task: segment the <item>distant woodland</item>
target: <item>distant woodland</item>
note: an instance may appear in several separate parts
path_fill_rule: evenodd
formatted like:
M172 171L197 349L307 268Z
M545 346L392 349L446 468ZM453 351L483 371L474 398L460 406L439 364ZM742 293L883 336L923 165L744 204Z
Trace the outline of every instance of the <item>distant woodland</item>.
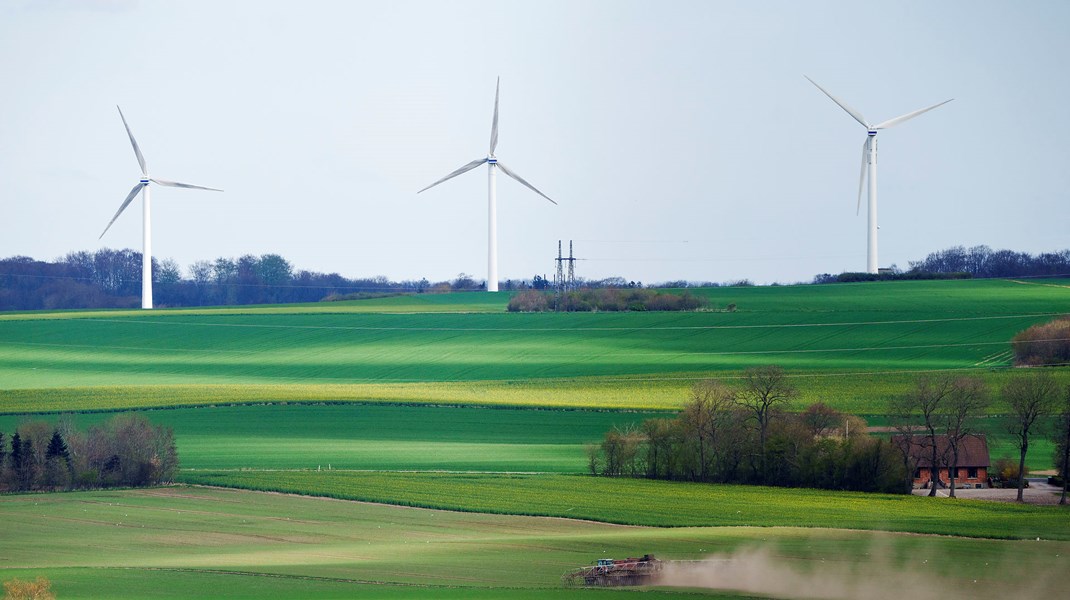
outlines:
M884 280L1034 277L1070 276L1070 250L1033 254L1008 250L993 250L987 246L981 245L969 248L958 246L931 253L920 261L910 261L908 270L904 271L894 266L878 274L860 273L843 273L838 275L822 274L814 277L814 283L838 283L859 281Z
M9 438L0 431L0 491L47 491L121 486L125 487L153 485L170 482L178 467L178 458L173 433L170 428L153 425L142 415L123 413L85 431L78 430L67 417L56 424L40 421L29 421L21 424Z
M388 294L483 290L483 282L463 273L449 281L408 280L395 282L384 276L350 279L335 273L328 274L296 269L278 253L196 261L184 271L173 259L153 260L153 289L156 306L206 306L289 303L353 299ZM93 252L73 252L51 262L18 255L0 260L0 311L19 310L138 307L141 291L141 253L130 249L116 250L106 248ZM909 271L894 270L880 275L859 274L817 275L814 284L875 279L912 279L962 277L1040 277L1070 274L1070 250L1032 255L1028 253L977 246L972 248L956 247L930 254L922 261L911 261ZM579 281L581 288L695 287L694 282L678 281L648 286L616 276L607 279ZM530 280L507 280L499 283L502 290L549 289L553 283L538 274ZM743 280L725 285L750 285ZM576 297L579 305L591 299ZM719 284L707 282L696 285L715 286Z
M236 259L220 258L192 263L185 274L175 261L153 259L153 295L157 306L205 306L315 302L323 300L355 298L371 294L480 289L481 284L462 274L453 282L432 283L426 280L394 282L384 277L349 279L335 273L327 274L295 269L285 258L276 254L265 254L260 256L246 255ZM142 254L130 249L119 250L103 249L95 252L73 252L50 263L20 256L0 260L0 310L74 309L79 308L131 308L140 306Z

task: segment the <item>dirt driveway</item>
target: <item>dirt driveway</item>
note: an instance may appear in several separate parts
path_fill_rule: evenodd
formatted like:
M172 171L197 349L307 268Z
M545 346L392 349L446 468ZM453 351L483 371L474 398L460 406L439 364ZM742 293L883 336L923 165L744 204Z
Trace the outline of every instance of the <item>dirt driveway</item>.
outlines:
M1026 504L1043 504L1047 505L1058 504L1062 488L1050 485L1044 480L1029 480L1029 486L1023 490L1023 499ZM964 499L972 499L1011 502L1016 501L1017 493L1016 489L987 488L983 489L964 489L956 488L956 497ZM912 494L922 496L928 496L929 489L915 489ZM937 492L937 497L948 497L949 490L940 488Z

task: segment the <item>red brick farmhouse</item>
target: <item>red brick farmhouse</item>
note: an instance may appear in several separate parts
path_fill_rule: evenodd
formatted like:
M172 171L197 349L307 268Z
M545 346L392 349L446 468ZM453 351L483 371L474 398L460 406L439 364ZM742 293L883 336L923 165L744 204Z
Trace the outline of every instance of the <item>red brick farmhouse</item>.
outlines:
M955 482L956 488L979 488L988 486L988 471L990 460L986 438L982 435L965 437L959 444L959 455ZM933 479L932 448L931 441L928 436L915 435L908 438L901 436L893 436L892 443L901 447L909 442L910 462L916 466L912 481L915 487L928 488ZM949 465L953 460L947 436L941 435L936 437L938 466L936 470L938 487L950 487Z

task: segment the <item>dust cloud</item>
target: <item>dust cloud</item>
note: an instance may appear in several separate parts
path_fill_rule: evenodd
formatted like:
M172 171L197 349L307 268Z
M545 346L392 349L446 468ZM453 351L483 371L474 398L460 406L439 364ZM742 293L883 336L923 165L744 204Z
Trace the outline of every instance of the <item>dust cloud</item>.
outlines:
M806 558L779 556L769 547L745 548L729 554L718 554L699 561L668 561L656 585L664 586L737 591L790 599L867 600L957 600L1002 592L1018 598L1060 597L1060 588L1050 572L1023 582L1006 581L1009 573L992 564L985 568L955 568L948 574L946 559L942 568L936 568L936 562L915 554L905 561L873 547L863 556L842 557L824 559L817 557Z

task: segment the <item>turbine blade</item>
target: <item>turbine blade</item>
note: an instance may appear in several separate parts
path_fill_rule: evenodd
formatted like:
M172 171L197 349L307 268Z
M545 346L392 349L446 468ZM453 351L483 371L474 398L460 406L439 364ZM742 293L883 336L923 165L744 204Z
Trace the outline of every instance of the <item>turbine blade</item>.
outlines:
M505 165L498 161L497 165L501 170L504 173L543 197L552 203L556 205L556 202L544 194L528 182L518 175L509 170Z
M223 192L222 189L213 188L165 180L153 178L149 180L163 186L184 188Z
M500 76L496 84L496 89L494 109L490 142L490 150L489 155L494 156L498 140L499 102L500 80Z
M871 138L868 134L862 148L862 158L858 194L858 200L856 210L856 217L860 214L861 201L865 182L868 171L868 156Z
M148 173L147 169L146 162L134 137L130 129L120 108L117 106L122 120L136 155L137 160L143 174Z
M488 158L479 158L463 166L437 181L426 187L416 193L420 193L450 179L473 169L487 162Z
M920 109L912 112L883 122L875 126L874 129L883 129L892 127L945 104L953 100L952 98L926 108Z
M870 126L860 112L851 107L818 84L807 76L803 76L808 80L832 100L843 109L857 121L868 129Z
M112 219L108 224L98 239L102 238L106 232L138 194L147 184L139 182L130 192Z

